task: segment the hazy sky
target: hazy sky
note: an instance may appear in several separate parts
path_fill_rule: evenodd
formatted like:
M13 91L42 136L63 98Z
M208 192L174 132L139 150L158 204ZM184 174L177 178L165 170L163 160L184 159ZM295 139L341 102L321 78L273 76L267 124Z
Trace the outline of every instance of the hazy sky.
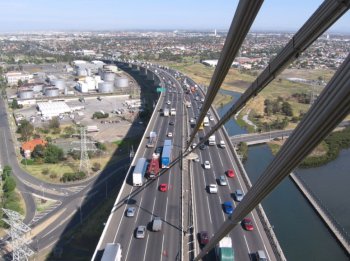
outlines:
M179 0L175 1L165 0L135 0L131 1L103 0L0 0L0 32L47 30L122 30L145 29L209 29L228 30L239 0ZM253 30L289 30L294 31L299 28L323 1L319 0L265 0L263 5L253 26ZM349 12L330 29L336 32L350 32L350 16Z

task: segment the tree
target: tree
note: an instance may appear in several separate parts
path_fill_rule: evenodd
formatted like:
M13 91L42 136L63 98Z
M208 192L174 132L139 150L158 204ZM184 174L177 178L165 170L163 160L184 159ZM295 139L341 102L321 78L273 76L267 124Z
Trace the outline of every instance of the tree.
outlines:
M44 152L44 159L46 163L58 163L58 162L63 160L64 156L63 150L60 148L52 144L48 144Z
M35 146L35 147L32 153L31 154L31 155L34 159L39 158L43 158L44 156L45 148L44 146L39 144L40 145Z
M6 165L5 165L3 169L2 178L2 180L4 180L11 175L12 171L12 168L10 166Z
M291 104L288 102L283 102L282 105L282 112L287 116L293 116L293 112Z
M26 141L33 135L34 128L32 124L29 121L25 120L21 120L20 123L19 128L18 126L17 133L19 133L20 134L22 139Z
M60 123L58 118L56 117L54 117L49 121L49 125L48 125L50 129L59 129L60 127Z
M95 162L94 164L93 162L92 170L96 172L97 171L101 169L101 164L97 162Z
M16 183L13 177L10 176L6 178L4 183L3 188L4 192L8 193L14 191L14 190L16 187Z
M18 104L18 103L17 99L13 99L13 100L11 104L11 108L14 109L18 109L24 107L22 105Z

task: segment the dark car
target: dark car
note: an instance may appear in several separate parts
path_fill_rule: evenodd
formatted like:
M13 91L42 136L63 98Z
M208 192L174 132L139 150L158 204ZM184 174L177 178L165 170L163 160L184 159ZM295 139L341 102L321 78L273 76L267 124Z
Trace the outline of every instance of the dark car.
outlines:
M198 147L202 150L204 150L208 147L204 144L202 144Z
M199 233L199 241L200 245L204 245L203 246L207 244L209 241L209 235L207 231L203 231Z
M175 124L173 123L175 122L171 121L170 120L169 125L173 126Z
M228 214L232 214L234 209L233 204L231 201L227 201L223 203L223 208L225 213Z

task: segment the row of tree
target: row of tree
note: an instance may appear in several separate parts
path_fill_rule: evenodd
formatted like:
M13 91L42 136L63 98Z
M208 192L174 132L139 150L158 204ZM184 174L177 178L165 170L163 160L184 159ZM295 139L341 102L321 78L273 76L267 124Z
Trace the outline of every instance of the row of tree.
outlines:
M0 204L2 209L3 208L10 209L20 213L23 213L23 209L21 207L19 203L20 199L18 195L15 191L16 186L16 182L12 176L12 169L11 167L6 165L3 170L1 174L1 185L2 183L1 189L2 199ZM2 221L1 220L0 225L2 227L4 227L8 225ZM0 215L2 218L3 214L1 211Z
M283 114L287 116L293 116L293 111L290 103L286 101L284 101L282 97L277 97L279 98L273 100L267 99L265 99L264 103L265 107L264 110L267 115L270 116L274 114Z

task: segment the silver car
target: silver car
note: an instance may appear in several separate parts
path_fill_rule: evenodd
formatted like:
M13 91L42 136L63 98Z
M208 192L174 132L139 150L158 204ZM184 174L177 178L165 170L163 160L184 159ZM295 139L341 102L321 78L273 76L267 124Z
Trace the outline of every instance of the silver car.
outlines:
M144 238L146 233L146 226L138 226L136 230L136 238Z
M244 197L244 193L239 189L237 189L234 194L235 196L235 200L239 202L242 201L243 197Z
M227 184L227 181L225 175L224 177L223 175L219 177L219 185L224 186L228 185Z
M129 207L126 212L126 216L129 217L133 217L135 214L135 207Z

